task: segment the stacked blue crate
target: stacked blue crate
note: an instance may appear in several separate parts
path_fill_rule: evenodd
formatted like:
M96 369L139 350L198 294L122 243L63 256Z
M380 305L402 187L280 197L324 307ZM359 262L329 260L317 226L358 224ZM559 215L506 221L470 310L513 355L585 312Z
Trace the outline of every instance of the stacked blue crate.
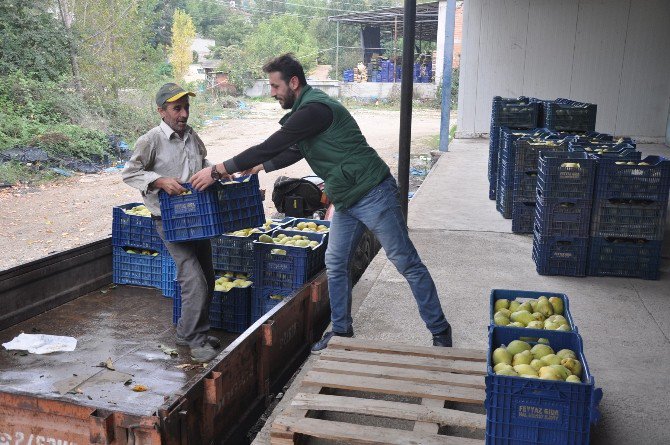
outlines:
M507 127L513 129L532 129L538 127L538 119L540 104L528 98L522 97L516 99L504 98L497 96L493 98L492 105L489 152L488 172L489 186L489 199L496 200L496 190L498 163L499 134L501 127Z
M585 276L586 272L589 226L596 168L596 161L584 153L562 152L542 152L539 157L536 202L536 211L534 223L533 258L538 273L545 275Z
M594 206L592 214L588 274L596 276L619 276L649 279L658 279L661 253L670 185L670 160L656 156L649 156L640 160L616 158L600 158L598 166Z
M543 112L543 126L554 131L589 132L594 131L595 127L597 110L597 105L588 103L584 103L562 98L559 98L553 101L544 101Z

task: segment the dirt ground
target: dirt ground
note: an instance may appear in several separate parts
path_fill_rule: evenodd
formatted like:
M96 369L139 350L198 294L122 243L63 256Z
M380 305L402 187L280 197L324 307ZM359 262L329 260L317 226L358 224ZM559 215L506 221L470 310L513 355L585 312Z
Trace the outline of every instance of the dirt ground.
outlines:
M122 183L120 171L87 175L81 174L52 183L36 187L14 187L0 190L0 211L2 226L0 241L0 270L5 270L27 262L110 236L112 221L112 207L132 202L142 202L139 192ZM236 118L214 120L199 131L208 149L208 158L215 162L220 162L263 140L280 126L276 123L283 113L277 103L262 102L253 104ZM397 174L398 154L399 110L365 108L351 110L370 144L390 166L393 174ZM440 132L440 110L414 110L412 121L412 164L421 167L423 162L415 158L422 154L428 154L432 148L428 141ZM311 170L304 160L283 170L259 175L261 187L267 190L265 202L266 214L271 216L275 211L271 198L272 185L278 176L302 177L311 174ZM418 187L421 179L410 176L410 191Z

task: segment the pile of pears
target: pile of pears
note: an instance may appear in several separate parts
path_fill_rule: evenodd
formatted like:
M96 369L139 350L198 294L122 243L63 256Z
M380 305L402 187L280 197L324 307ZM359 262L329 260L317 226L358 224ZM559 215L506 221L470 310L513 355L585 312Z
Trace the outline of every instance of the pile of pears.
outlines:
M146 217L150 217L151 213L148 208L144 205L139 205L129 209L122 209L126 214L135 216Z
M263 243L280 245L285 246L290 246L308 248L316 249L320 245L319 241L311 240L306 236L297 234L292 236L281 233L274 238L266 234L261 235L258 240L258 241Z
M325 225L318 225L314 222L311 221L307 222L298 222L291 230L297 230L306 232L327 233L330 229Z
M126 251L125 252L129 254L138 254L150 256L154 256L154 257L159 255L159 253L155 251L149 250L146 249L142 250L127 247L123 249Z
M260 227L251 228L247 228L231 232L225 233L229 236L243 237L247 237L255 233L262 233L270 231L273 227L273 224L276 224L276 222L272 220L268 220Z
M215 284L214 291L219 292L227 292L234 288L246 288L252 285L252 281L248 281L248 275L243 273L237 273L225 271L222 276L216 279Z
M521 340L513 340L507 346L503 345L494 350L492 354L493 370L496 375L513 376L528 378L537 378L545 380L557 380L575 383L581 383L582 365L574 351L567 349L562 349L555 353L546 339L538 339L538 343L531 347L528 342Z
M564 304L561 298L554 296L548 298L544 295L536 299L532 299L522 302L516 300L500 299L496 300L494 304L494 325L501 326L566 331L572 330L568 321L564 316Z

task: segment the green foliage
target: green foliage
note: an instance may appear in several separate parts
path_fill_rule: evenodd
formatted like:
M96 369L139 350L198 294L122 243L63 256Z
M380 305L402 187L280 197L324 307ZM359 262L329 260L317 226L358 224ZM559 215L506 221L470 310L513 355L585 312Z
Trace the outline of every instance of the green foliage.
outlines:
M172 30L172 49L170 57L170 61L174 71L174 76L177 81L182 81L188 70L189 65L193 62L193 55L190 49L196 35L195 27L191 18L187 13L181 10L177 9L174 14Z
M48 4L34 0L3 0L0 4L0 47L0 76L4 76L10 73L21 70L32 78L43 80L55 80L67 72L69 67L68 48L68 43L60 21L49 10Z
M214 28L225 23L225 16L229 14L231 10L227 2L223 3L197 0L187 0L184 9L192 19L198 34L206 38L213 38L213 32Z
M212 27L209 37L215 40L217 47L226 47L232 45L240 45L248 35L254 31L250 20L243 14L239 11L229 8L221 18L222 23Z
M186 2L183 0L157 0L153 8L152 13L153 20L150 25L149 38L150 45L154 48L171 45L172 23L175 9L186 9Z

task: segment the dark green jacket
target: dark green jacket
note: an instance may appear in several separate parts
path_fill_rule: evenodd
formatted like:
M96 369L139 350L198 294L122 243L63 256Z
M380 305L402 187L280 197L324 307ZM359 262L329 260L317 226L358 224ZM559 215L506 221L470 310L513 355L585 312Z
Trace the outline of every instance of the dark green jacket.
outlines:
M281 119L282 124L298 109L310 102L318 102L329 106L333 114L333 121L329 128L312 138L301 141L296 145L315 173L325 181L325 191L337 210L349 208L357 202L389 174L390 169L373 148L368 145L356 122L345 107L322 91L307 85L304 86L291 111Z

